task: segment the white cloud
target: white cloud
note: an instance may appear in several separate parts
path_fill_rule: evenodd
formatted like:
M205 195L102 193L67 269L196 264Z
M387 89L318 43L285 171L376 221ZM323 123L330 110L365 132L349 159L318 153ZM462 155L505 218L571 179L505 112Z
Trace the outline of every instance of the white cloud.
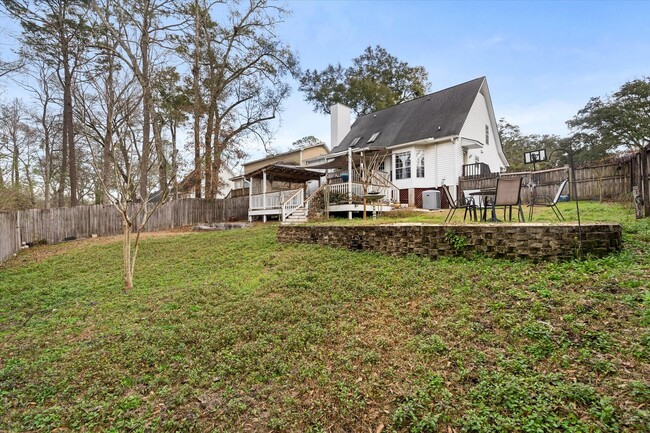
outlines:
M532 105L526 105L516 104L495 109L498 118L504 117L509 122L520 127L523 134L553 134L564 136L568 134L568 129L565 122L571 119L581 107L577 106L573 103L559 99L548 99Z

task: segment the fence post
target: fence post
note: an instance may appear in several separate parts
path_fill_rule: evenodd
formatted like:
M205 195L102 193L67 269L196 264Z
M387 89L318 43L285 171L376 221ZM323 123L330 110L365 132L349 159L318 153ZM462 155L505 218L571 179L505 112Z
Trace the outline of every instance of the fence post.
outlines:
M15 251L19 251L22 245L21 231L20 220L20 211L16 211L16 232L15 236L16 244Z

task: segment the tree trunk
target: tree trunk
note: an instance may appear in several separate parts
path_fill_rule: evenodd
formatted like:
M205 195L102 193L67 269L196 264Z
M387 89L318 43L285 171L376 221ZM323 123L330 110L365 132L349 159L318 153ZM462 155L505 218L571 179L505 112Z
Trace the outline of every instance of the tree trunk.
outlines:
M12 156L11 173L12 187L17 188L20 182L19 163L19 156L18 135L18 115L17 102L15 100L12 115L10 137L12 145Z
M67 179L68 155L67 136L67 132L64 127L62 130L63 139L62 137L61 161L59 177L59 184L57 192L58 207L65 207L65 191Z
M143 7L143 21L142 26L143 32L141 36L140 43L142 62L142 67L140 80L143 91L143 141L140 165L140 178L139 182L140 192L140 197L144 202L148 197L148 181L147 176L149 165L150 143L151 116L153 105L153 100L150 81L149 50L149 36L147 32L149 28L149 13L147 7Z
M644 210L644 215L646 218L650 217L650 185L648 175L648 154L649 148L646 144L646 146L642 147L640 151L641 157L641 181L643 198Z
M113 79L114 55L109 52L108 55L108 68L105 88L107 105L106 110L106 124L105 135L103 141L102 168L102 174L101 172L103 186L108 189L111 177L111 152L113 137L113 123L115 104L114 98ZM102 194L100 202L101 204L105 204L105 194Z
M74 141L73 119L72 100L72 78L67 57L67 50L65 50L64 63L64 101L63 124L63 128L66 133L65 136L67 141L69 170L70 186L70 207L78 206L78 185L76 159L76 151Z
M199 48L201 39L201 23L199 5L199 1L195 0L195 40L194 63L192 68L194 100L194 123L193 127L194 137L194 174L198 177L198 181L195 187L195 198L201 198L201 142L200 131L201 109L202 103L199 84L200 78L200 52Z
M160 126L160 120L158 114L154 112L154 120L152 124L154 137L155 148L158 161L158 171L161 197L167 197L169 193L168 190L168 185L167 162L165 157L161 133Z
M174 200L178 200L178 164L177 160L178 156L177 143L177 126L175 121L171 119L170 124L170 131L172 147L172 187L174 191Z
M41 123L44 135L44 154L43 171L44 193L44 205L46 209L50 209L51 191L51 155L49 129L47 122L47 109L48 103L46 99L44 103L41 119Z
M124 285L124 289L128 290L133 288L133 276L131 262L131 224L128 220L124 219L123 222L123 265Z
M211 97L209 106L207 112L207 120L204 145L205 147L205 198L212 198L212 185L213 181L211 172L212 168L212 140L215 120L216 98Z
M222 146L220 142L219 132L221 128L219 114L215 109L215 116L212 151L213 151L212 161L210 165L210 169L211 185L209 198L214 199L220 190L221 184L219 175L221 163Z

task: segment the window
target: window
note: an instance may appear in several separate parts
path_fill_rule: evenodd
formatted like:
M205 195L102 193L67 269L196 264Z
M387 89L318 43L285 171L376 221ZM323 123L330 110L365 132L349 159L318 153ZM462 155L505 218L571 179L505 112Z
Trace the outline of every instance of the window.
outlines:
M420 178L424 178L425 176L425 166L424 151L419 149L416 153L416 177Z
M378 170L381 171L385 171L385 161L382 161L379 165Z
M485 128L485 144L488 145L489 145L489 127L486 123Z
M411 177L411 157L410 152L404 152L395 154L395 179L407 179Z
M352 147L356 146L361 138L362 137L357 137L351 142L350 147Z
M369 139L367 142L367 143L371 143L375 141L380 134L380 132L375 132Z

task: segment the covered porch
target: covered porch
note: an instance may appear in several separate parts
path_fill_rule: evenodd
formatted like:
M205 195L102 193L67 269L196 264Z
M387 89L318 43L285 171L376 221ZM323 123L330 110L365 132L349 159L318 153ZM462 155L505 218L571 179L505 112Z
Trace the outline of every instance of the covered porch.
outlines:
M249 182L249 222L255 217L261 217L265 223L269 217L277 217L280 221L284 221L297 209L304 205L305 199L309 192L309 182L317 183L325 174L325 170L313 170L298 166L279 164L273 164L252 172L246 176Z
M379 169L386 156L385 152L360 149L356 151L350 151L320 159L319 164L301 166L276 163L263 167L244 176L250 184L249 193L249 221L259 217L265 222L271 217L283 222L305 222L309 213L324 214L347 212L349 219L355 213L364 211L364 202L366 212L387 212L399 206L399 189L389 181L389 174Z

